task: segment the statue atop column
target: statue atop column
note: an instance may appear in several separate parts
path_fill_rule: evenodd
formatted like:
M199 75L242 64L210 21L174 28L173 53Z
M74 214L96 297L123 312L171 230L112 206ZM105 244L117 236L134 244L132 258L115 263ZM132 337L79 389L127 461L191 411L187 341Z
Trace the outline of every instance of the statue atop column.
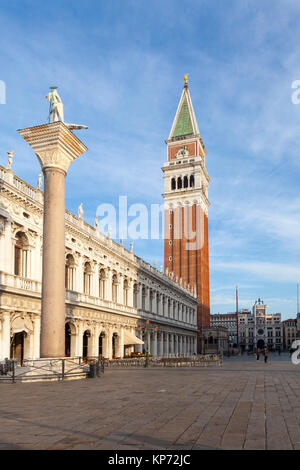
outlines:
M62 122L64 122L63 104L61 99L57 91L57 87L55 86L51 86L50 88L51 92L50 92L46 95L46 99L50 102L49 117L48 115L49 122L59 121L59 117Z
M89 128L86 126L81 124L67 123L64 120L64 115L63 104L61 99L57 91L57 86L51 86L50 89L51 91L44 97L49 101L50 105L49 113L48 120L49 118L49 123L56 122L60 120L71 130L76 130L85 129Z

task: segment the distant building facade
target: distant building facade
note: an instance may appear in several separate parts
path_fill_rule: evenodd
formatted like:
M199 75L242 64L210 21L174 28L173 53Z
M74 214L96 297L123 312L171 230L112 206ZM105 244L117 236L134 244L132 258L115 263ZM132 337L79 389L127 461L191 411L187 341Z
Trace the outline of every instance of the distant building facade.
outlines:
M244 309L238 313L238 329L237 326L237 315L234 313L211 315L211 325L224 327L228 329L229 340L229 344L237 343L241 349L249 352L254 351L258 348L262 349L266 344L270 350L283 350L283 327L281 321L281 313L271 314L267 313L267 307L260 298L255 302L252 311ZM238 330L238 341L236 341L237 337Z
M291 347L294 340L295 341L297 337L297 319L287 319L282 322L283 330L283 348L288 351Z
M224 328L227 330L228 340L229 346L232 347L237 344L237 317L236 313L218 314L220 313L212 315L211 316L211 326L217 328Z
M225 353L229 350L228 333L227 328L223 327L215 327L212 326L208 327L203 327L202 330L202 354L219 354L223 355Z

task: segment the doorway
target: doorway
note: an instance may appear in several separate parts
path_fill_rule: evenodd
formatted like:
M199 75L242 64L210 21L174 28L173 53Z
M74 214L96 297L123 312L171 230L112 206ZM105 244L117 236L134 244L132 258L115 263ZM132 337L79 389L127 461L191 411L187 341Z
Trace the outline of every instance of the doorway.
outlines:
M21 364L23 363L24 355L24 339L26 334L23 330L22 332L15 333L12 338L11 345L11 351L10 356L11 354L11 359L17 359L20 363Z

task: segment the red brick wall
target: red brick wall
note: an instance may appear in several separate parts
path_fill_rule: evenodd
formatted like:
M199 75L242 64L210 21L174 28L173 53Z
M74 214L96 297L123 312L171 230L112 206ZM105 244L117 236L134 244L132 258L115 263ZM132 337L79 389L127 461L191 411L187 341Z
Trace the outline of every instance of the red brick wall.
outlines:
M197 312L199 332L198 335L198 352L201 352L201 332L202 326L210 326L210 305L209 282L209 256L208 233L208 218L200 207L195 204L191 207L187 207L183 208L179 207L175 208L171 216L168 210L165 211L165 249L164 253L165 269L168 267L169 272L174 271L174 279L182 277L183 283L186 281L192 288L196 282L197 289L197 295L199 303ZM190 243L197 242L195 249L187 249L187 243L192 244ZM184 222L186 216L188 223L188 231L184 231ZM196 233L196 239L191 238L192 232ZM173 262L169 261L169 256L172 256ZM172 246L169 245L169 240L172 240ZM172 230L168 229L171 222Z

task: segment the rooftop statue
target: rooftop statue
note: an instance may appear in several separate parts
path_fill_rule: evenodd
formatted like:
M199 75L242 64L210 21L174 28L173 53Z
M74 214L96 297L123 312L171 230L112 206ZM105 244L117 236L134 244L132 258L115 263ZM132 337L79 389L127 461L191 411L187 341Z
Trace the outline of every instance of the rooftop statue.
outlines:
M81 202L78 208L78 216L79 218L83 218L84 212L83 207L83 203Z
M38 181L36 189L40 189L42 185L43 179L43 173L41 172L38 177Z
M8 156L8 162L6 168L8 170L10 170L12 165L14 153L14 151L9 151L11 152L7 152Z

